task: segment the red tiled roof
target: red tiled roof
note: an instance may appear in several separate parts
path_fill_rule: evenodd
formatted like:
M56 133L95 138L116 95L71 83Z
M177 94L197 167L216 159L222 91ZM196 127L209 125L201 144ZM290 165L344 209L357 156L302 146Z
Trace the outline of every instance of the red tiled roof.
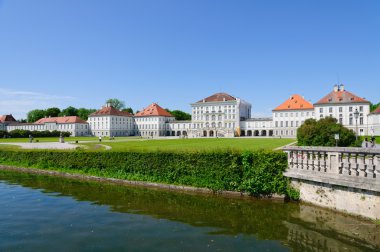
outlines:
M197 102L197 103L208 102L212 102L227 101L236 100L236 98L228 94L224 93L217 93L213 95L212 95Z
M345 90L336 90L338 91L333 91L324 97L316 103L314 105L321 104L348 103L370 103L370 102L363 98L361 98Z
M371 114L380 114L380 106L378 106L375 110L370 113Z
M88 123L77 116L67 116L65 117L58 117L42 118L35 122L35 124L53 123L61 123L59 124L66 123Z
M14 117L11 115L0 115L0 123L7 122L14 122L16 121Z
M157 104L155 103L150 104L148 107L137 113L136 114L135 116L137 117L154 116L174 117L174 116Z
M93 116L113 115L116 116L133 116L130 113L121 111L111 106L106 106L101 109L91 114L90 117Z
M303 110L312 109L314 108L312 104L304 99L303 97L297 94L295 94L290 97L290 98L280 105L273 110L273 111L284 110Z

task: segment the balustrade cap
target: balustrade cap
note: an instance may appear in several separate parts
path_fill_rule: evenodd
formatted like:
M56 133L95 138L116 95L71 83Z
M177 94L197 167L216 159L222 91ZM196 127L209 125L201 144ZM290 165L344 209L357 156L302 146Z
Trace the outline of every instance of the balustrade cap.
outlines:
M371 154L380 155L380 149L378 148L364 148L344 147L336 147L310 146L291 146L283 148L283 151L287 152L292 151L307 151L318 152L318 151L323 152L327 152L346 153L367 154Z

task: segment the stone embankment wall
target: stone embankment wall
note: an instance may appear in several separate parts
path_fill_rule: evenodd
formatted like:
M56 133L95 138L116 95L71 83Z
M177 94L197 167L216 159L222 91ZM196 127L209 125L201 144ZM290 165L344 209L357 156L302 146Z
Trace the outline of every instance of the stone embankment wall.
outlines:
M291 178L293 186L300 190L300 200L313 204L373 219L380 219L380 149L344 148L318 147L289 147L284 149L288 154L288 168L284 175Z

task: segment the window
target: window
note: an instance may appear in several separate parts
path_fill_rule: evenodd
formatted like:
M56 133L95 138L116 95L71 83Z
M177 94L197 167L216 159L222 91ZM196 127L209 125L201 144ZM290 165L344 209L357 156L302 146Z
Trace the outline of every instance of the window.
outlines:
M360 120L359 124L362 125L364 124L364 120L363 117L360 117L359 121Z
M329 113L333 113L333 108L331 107L329 107Z
M352 112L353 111L353 107L349 107L349 112Z
M278 121L275 122L275 127L278 127Z
M359 109L360 112L363 112L363 106L360 106Z
M320 113L323 113L323 108L320 108Z
M349 119L349 125L353 125L353 118L351 116Z
M340 113L344 110L343 109L342 107L339 107L339 111Z
M339 118L339 123L342 124L343 124L343 118Z

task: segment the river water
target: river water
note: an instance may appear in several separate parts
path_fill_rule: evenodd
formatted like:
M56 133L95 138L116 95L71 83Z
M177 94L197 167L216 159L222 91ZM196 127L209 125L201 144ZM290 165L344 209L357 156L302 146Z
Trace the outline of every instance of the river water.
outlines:
M209 195L199 195L95 182L79 181L62 178L4 171L0 171L0 251L380 251L380 225L341 214L307 205L270 200L240 199Z

